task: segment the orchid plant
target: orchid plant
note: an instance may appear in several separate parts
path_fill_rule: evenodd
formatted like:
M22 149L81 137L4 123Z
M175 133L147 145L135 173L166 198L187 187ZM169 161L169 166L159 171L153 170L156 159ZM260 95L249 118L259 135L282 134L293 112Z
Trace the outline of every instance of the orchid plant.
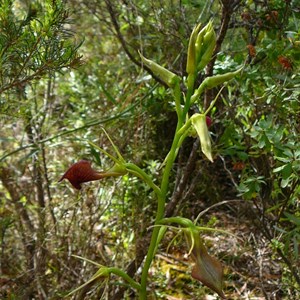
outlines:
M190 135L195 135L199 137L203 154L209 161L213 162L213 154L208 125L210 121L208 114L213 107L219 95L212 102L206 110L200 101L204 91L218 86L235 77L241 70L220 75L211 76L204 79L199 86L195 86L198 75L210 61L216 44L216 35L211 21L206 26L198 25L193 29L189 41L186 69L187 77L183 79L160 65L146 58L140 53L142 62L163 82L172 90L177 116L177 124L171 147L162 165L162 179L160 185L156 185L148 174L136 165L128 162L124 159L108 135L107 135L116 153L116 157L108 153L93 143L93 146L113 160L114 166L106 172L98 172L93 170L89 162L81 161L71 166L61 179L68 179L75 188L80 189L81 183L100 179L111 176L122 176L127 173L137 176L152 188L157 198L157 210L150 243L145 261L143 265L140 283L118 268L97 265L99 269L91 279L82 286L72 291L69 295L98 278L108 279L111 273L123 278L131 287L137 291L140 300L147 300L147 290L148 272L157 250L160 242L169 226L175 226L185 235L189 252L195 264L190 275L217 293L221 298L226 299L222 289L223 279L223 270L220 262L209 255L201 235L203 229L195 224L191 220L181 217L164 218L169 184L169 180L172 168L180 148L186 137ZM190 114L191 105L198 105L199 113ZM182 91L181 86L182 82L186 88L186 92Z

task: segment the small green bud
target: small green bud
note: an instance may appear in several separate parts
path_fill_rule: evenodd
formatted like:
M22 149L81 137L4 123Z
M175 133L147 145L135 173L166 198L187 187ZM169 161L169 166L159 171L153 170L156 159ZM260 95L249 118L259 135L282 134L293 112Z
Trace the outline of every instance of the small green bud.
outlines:
M141 58L144 64L157 76L169 87L173 87L177 84L179 83L180 79L178 76L165 68L156 63L151 60L147 59L140 53Z
M201 24L197 24L199 25L195 26L191 34L189 41L187 59L187 63L186 70L188 74L192 74L195 73L196 69L196 51L197 51L195 47L196 46L196 42L197 36L201 26Z
M216 35L214 30L212 26L211 29L211 30L207 32L206 33L203 38L203 43L202 48L203 50L201 54L201 57L199 57L197 68L198 71L202 70L209 62L211 59L216 43Z
M199 60L202 54L203 50L203 39L207 29L207 24L199 33L197 36L197 38L195 43L196 57L196 61L198 65L199 61Z
M193 125L196 130L200 140L201 145L201 149L204 155L212 162L213 162L211 146L211 142L209 133L206 121L206 116L203 114L194 114L191 118L192 125Z
M210 31L212 27L212 23L210 22L208 23L207 23L205 27L202 28L197 37L196 42L196 50L197 64L198 64L201 57L205 51L204 47L203 49L203 44L204 36L207 35L208 31Z
M207 65L211 58L215 47L216 41L216 35L211 20L207 25L200 30L201 24L199 24L194 28L190 37L188 49L187 64L186 70L188 74L194 74L200 71Z
M203 39L203 43L204 45L208 45L212 39L214 34L215 34L214 29L212 25L212 22L209 22L206 27L206 29Z

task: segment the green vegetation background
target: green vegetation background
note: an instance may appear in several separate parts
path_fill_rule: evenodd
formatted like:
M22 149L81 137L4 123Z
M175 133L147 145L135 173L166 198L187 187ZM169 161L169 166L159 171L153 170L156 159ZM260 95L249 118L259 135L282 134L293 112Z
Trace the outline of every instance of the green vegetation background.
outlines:
M296 299L300 297L299 251L300 233L300 179L299 103L300 87L299 69L300 55L299 1L116 1L112 0L72 1L18 1L0 0L0 272L0 299L59 299L90 279L98 268L71 255L77 255L101 264L128 269L142 259L148 244L147 234L151 229L157 204L148 186L131 176L85 184L83 191L77 192L66 182L56 183L71 164L83 158L92 161L95 168L101 170L111 167L111 161L101 155L87 141L92 142L111 152L111 144L100 128L104 127L127 160L133 162L150 174L154 181L160 178L161 164L169 150L176 124L173 101L169 90L143 68L138 52L165 66L180 77L184 77L188 40L193 27L199 22L205 24L212 18L218 36L216 54L206 70L199 77L199 82L208 75L225 73L245 64L242 75L227 84L211 115L214 164L207 161L200 152L197 140L190 138L184 143L172 173L169 212L195 220L201 211L200 224L229 231L235 235L229 238L221 233L206 234L209 251L225 265L225 292L229 299ZM173 239L175 234L169 231L160 248L150 273L149 293L153 299L217 299L212 292L190 277L191 265L181 239ZM134 291L123 289L124 283L117 278L108 282L97 280L74 295L72 299L134 299ZM207 107L219 90L209 90L202 99Z

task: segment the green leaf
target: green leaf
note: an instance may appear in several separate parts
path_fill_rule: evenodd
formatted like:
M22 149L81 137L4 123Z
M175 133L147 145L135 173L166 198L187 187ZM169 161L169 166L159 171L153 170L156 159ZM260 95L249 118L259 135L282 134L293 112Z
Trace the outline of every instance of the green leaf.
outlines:
M290 222L291 222L300 227L300 216L298 217L289 213L285 212L284 213L284 214Z
M293 164L290 163L286 164L282 170L282 175L283 179L288 179L289 177L292 173L292 165Z

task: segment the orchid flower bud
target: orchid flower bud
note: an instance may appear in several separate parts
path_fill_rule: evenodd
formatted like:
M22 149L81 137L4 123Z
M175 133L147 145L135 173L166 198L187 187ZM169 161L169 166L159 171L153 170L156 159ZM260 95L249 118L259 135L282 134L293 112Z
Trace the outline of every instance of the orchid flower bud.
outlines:
M201 145L201 149L204 155L212 162L213 162L210 136L207 125L206 116L203 114L194 114L191 118L192 125L194 126L199 137Z
M201 25L202 24L198 24L193 30L190 37L189 41L187 58L187 62L186 71L188 74L192 74L196 72L196 64L197 66L196 57L197 48L196 45L196 40L198 39L198 35Z
M180 79L177 75L168 70L160 65L156 63L151 60L147 59L140 53L141 58L144 64L157 76L169 87L173 87L177 84L179 83Z
M210 89L215 87L234 78L237 74L241 72L242 68L241 68L237 70L237 71L225 73L226 74L216 75L211 77L207 77L203 82L201 85L203 84L205 87L206 88Z
M212 25L210 21L206 26L202 28L200 32L198 33L197 38L195 44L196 54L196 58L197 64L198 64L201 57L205 51L205 50L203 47L203 42L205 34L207 36L208 30L211 30L211 27ZM207 41L207 37L206 38Z
M206 32L203 38L203 43L201 49L202 50L200 56L197 61L198 62L197 66L197 70L199 71L203 69L209 62L211 59L216 43L216 35L212 25L209 27L209 31Z
M199 98L205 89L210 89L215 87L221 84L230 80L236 76L243 68L241 68L236 71L232 72L229 72L225 74L217 75L205 78L205 79L195 91L191 98L191 103L193 103L199 99Z

